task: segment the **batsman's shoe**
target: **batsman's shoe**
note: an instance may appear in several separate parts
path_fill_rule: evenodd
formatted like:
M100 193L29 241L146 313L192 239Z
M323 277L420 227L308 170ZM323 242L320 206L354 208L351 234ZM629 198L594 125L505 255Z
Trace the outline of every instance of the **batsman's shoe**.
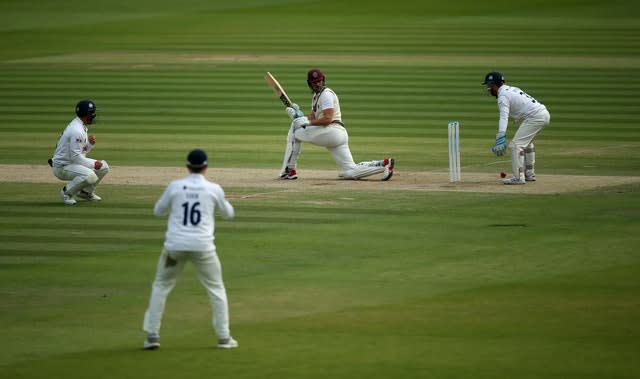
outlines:
M160 338L158 334L154 333L150 333L145 340L143 345L144 349L148 350L152 350L156 349L160 347Z
M284 172L280 174L280 179L285 180L294 180L298 178L297 173L295 169L286 168Z
M392 158L385 158L383 162L384 163L384 167L383 176L382 180L385 181L390 180L393 175L394 168L395 164L395 160Z
M536 181L536 175L534 174L526 176L525 177L525 181L530 182Z
M60 192L61 197L64 203L68 205L73 205L77 202L76 201L73 197L74 196L68 195L66 193L66 185Z
M237 348L239 345L237 341L231 337L227 338L223 338L218 340L218 348L222 349L226 349Z
M100 201L103 199L94 193L90 193L83 190L82 190L75 195L79 198L81 198L90 201Z
M503 184L508 185L522 185L526 183L524 179L524 178L511 177L511 178L503 180Z

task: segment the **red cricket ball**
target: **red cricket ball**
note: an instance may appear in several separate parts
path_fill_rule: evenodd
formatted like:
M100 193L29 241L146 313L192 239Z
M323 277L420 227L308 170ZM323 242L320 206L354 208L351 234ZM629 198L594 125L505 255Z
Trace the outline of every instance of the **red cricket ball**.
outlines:
M501 178L505 178L507 176L505 172L501 172L500 175Z

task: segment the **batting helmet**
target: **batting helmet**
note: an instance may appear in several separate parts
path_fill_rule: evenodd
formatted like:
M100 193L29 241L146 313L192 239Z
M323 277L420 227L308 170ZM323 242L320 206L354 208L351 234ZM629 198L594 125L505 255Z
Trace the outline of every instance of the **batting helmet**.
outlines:
M310 83L316 83L321 81L325 81L325 77L323 73L320 69L316 68L313 68L308 71L307 76L307 81Z
M485 77L485 81L481 84L488 85L492 85L494 84L498 86L498 87L505 83L504 77L501 72L494 71L493 72L489 72Z
M317 92L321 91L322 88L324 88L326 78L321 70L317 68L313 68L308 71L307 76L307 82L308 86L312 91Z
M96 116L96 106L95 104L92 100L86 99L78 102L76 106L75 112L78 117L83 117L88 115L90 116L90 120L93 120Z

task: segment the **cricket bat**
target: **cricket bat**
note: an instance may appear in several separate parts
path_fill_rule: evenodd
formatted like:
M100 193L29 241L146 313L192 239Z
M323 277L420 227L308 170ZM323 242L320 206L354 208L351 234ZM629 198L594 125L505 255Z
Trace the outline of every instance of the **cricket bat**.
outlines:
M291 107L292 103L290 99L286 93L283 88L275 78L270 72L266 72L264 77L267 82L272 88L277 96L281 101L285 107Z

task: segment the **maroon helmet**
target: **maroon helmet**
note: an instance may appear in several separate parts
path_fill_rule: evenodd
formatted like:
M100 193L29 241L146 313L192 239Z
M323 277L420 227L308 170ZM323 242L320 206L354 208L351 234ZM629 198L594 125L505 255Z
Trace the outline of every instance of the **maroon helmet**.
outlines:
M317 68L313 68L308 71L307 76L307 81L313 83L319 82L320 81L324 81L325 79L323 72L319 69Z
M308 71L307 76L307 82L310 89L314 91L318 89L324 88L325 79L326 79L323 73L319 68L313 68Z

